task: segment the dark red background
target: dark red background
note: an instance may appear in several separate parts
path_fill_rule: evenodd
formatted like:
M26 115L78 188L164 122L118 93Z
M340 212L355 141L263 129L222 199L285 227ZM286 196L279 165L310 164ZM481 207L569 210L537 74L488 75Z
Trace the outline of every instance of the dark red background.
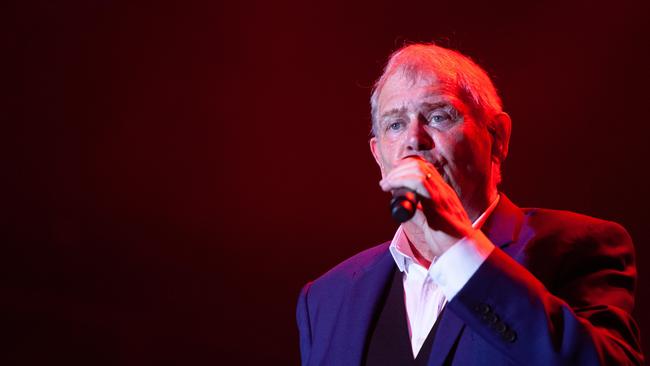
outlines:
M640 282L636 315L643 330L650 331L650 295L646 289L650 280L648 166L650 30L644 1L591 2L481 1L396 2L310 1L274 2L125 2L101 1L22 1L3 5L4 100L2 232L0 316L3 337L2 364L84 364L101 365L298 364L298 347L293 308L301 285L361 249L391 238L395 226L388 216L386 195L378 189L379 174L367 146L369 125L368 96L387 55L406 41L436 41L467 53L491 72L513 121L513 133L503 189L518 205L567 209L617 221L628 229L636 241Z

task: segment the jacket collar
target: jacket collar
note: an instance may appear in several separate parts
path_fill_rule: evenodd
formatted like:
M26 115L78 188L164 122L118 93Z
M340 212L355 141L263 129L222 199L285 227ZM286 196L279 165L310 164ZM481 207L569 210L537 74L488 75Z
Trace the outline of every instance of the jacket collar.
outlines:
M504 249L514 242L518 241L522 226L524 217L521 209L515 205L501 192L500 201L481 229L494 245Z

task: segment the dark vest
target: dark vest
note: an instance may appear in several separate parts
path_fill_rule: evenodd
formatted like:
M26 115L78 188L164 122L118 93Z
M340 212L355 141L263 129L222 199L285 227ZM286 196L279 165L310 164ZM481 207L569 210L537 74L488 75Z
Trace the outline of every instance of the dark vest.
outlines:
M371 331L365 356L365 366L408 365L426 366L430 355L437 327L442 315L441 312L416 357L414 360L409 334L405 304L404 300L403 273L396 269L393 275L392 280L385 294L384 301Z

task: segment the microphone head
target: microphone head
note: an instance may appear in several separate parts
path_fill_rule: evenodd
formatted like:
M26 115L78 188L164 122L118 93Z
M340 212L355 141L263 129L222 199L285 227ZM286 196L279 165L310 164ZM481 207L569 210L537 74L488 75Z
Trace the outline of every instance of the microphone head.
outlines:
M400 224L409 220L413 217L415 212L415 208L411 202L407 200L402 200L391 205L391 214L393 218L396 222Z
M401 188L403 189L398 189L393 192L393 198L390 205L391 209L391 215L396 222L400 223L400 224L409 220L414 216L417 206L418 199L415 193L409 189Z

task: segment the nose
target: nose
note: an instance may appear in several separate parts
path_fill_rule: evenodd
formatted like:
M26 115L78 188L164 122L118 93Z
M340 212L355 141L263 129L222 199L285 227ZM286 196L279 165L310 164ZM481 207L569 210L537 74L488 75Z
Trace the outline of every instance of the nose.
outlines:
M432 137L427 130L426 126L428 125L428 122L424 116L419 115L415 118L409 124L407 134L407 141L406 148L411 151L418 151L431 150L433 147L433 141Z

